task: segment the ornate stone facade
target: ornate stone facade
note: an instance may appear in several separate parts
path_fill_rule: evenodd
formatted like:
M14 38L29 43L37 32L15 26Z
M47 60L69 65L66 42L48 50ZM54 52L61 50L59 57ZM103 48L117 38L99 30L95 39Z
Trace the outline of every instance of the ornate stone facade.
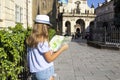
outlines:
M71 35L75 33L78 27L80 30L80 32L83 37L84 37L86 32L89 32L89 25L91 21L94 21L95 17L94 11L94 7L93 6L90 8L87 3L87 0L69 0L68 3L69 4L64 4L61 6L60 7L60 12L62 15L62 26L61 24L62 30L61 28L62 32L60 32L64 35L65 34ZM62 11L63 9L63 13Z

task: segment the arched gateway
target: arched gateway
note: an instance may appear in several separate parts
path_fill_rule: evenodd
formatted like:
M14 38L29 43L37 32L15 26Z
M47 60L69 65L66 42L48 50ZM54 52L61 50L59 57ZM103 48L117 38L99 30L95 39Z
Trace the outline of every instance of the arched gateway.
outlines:
M91 9L89 6L88 8L87 1L88 0L69 0L68 3L69 4L64 4L61 6L64 12L62 12L62 27L61 25L62 29L62 33L63 35L66 34L72 35L73 34L77 31L75 30L80 30L81 35L84 37L86 32L89 32L89 26L91 21L94 21L95 17L94 11L94 7L92 5ZM76 3L80 2L79 3L79 4ZM79 13L78 11L79 9Z
M79 30L82 37L83 36L85 35L85 23L83 19L78 19L76 22L75 28L75 32Z
M66 29L65 30L65 34L66 36L70 36L71 34L71 25L70 21L66 21L65 24Z

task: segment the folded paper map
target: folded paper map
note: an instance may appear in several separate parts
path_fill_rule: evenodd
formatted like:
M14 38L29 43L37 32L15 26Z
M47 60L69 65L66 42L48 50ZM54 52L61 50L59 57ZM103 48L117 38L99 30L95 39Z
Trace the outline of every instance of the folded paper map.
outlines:
M61 46L65 38L64 36L56 35L51 39L50 43L50 47L54 52L58 50Z

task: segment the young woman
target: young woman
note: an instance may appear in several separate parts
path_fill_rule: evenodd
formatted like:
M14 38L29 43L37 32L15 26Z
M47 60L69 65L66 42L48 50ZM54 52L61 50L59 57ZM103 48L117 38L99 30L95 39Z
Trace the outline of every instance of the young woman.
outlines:
M53 62L61 53L67 49L68 49L68 45L66 44L61 47L58 51L54 52L51 51L49 44L49 42L48 29L51 24L50 25L49 17L46 15L37 15L36 18L35 22L35 26L33 28L31 35L27 38L26 42L28 46L27 51L28 52L27 56L28 64L30 71L32 74L32 80L54 80L54 66Z

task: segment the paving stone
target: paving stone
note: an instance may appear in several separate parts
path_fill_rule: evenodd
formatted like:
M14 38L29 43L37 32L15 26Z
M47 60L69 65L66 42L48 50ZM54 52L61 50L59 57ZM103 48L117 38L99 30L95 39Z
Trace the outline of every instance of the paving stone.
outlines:
M55 64L55 71L57 74L56 80L120 80L120 51L111 50L103 49L99 49L92 47L86 45L85 41L84 41L80 39L70 42L69 43L69 49L63 53L56 59Z

